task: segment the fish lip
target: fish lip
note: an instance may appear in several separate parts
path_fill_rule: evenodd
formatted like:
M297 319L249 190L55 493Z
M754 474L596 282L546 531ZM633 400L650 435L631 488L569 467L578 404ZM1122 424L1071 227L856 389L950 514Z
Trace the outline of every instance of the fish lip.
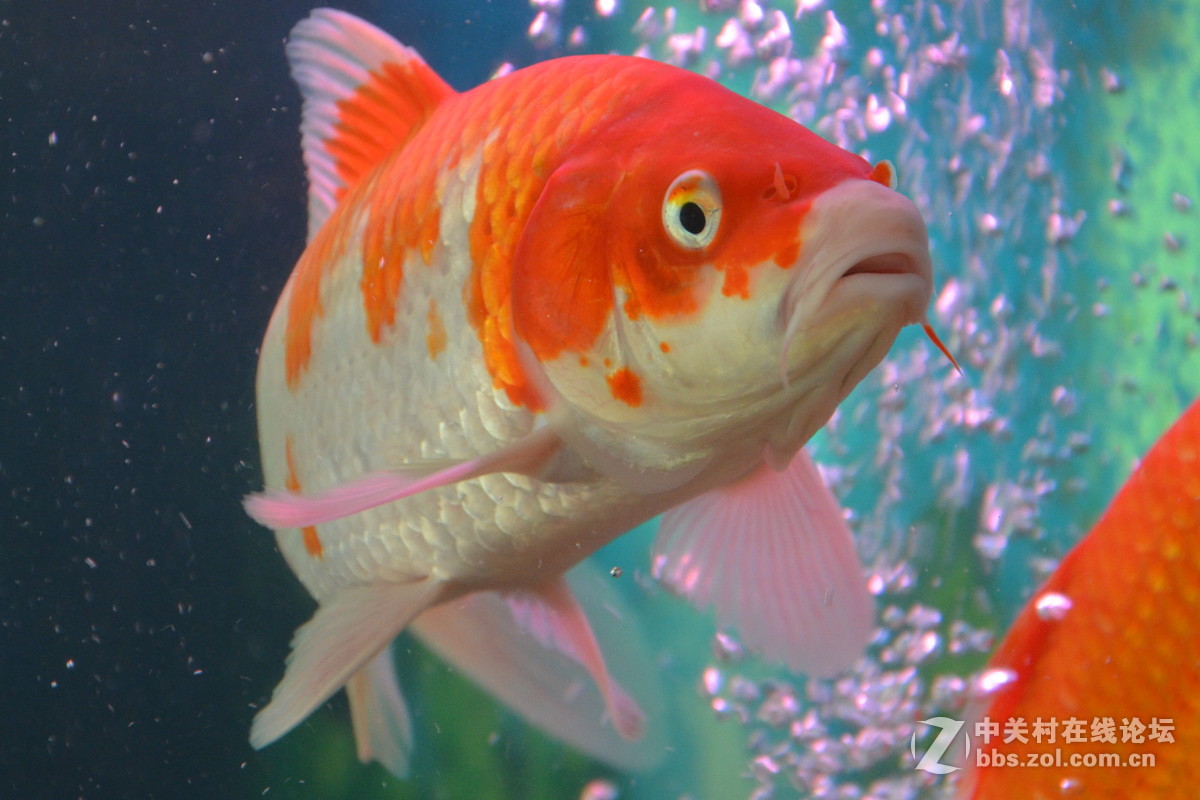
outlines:
M907 253L891 252L865 258L854 262L833 281L826 295L826 306L822 311L821 317L841 315L854 310L865 298L872 297L890 307L889 316L900 321L900 326L919 323L925 318L926 309L931 298L932 283L927 266L923 268L920 260Z
M856 294L885 298L888 304L896 310L891 314L904 325L915 324L923 321L932 292L932 283L928 258L915 255L910 251L897 250L873 254L854 261L833 280L826 295L826 314L835 315L846 312L845 304L850 297Z
M842 273L839 280L856 275L902 275L906 274L921 275L921 271L918 266L915 258L909 253L894 251L866 257L854 263Z

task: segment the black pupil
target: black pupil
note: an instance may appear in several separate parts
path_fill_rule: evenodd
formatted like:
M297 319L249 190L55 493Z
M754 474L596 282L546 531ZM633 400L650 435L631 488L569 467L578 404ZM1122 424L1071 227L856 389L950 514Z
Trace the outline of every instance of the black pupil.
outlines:
M696 202L687 202L679 209L679 221L683 228L692 235L698 235L704 230L706 223L706 217L703 209Z

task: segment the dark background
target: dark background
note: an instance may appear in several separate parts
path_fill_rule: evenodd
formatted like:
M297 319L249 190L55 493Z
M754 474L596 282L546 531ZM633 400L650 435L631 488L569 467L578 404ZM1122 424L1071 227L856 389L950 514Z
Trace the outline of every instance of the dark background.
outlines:
M248 722L280 676L289 638L313 607L276 552L271 535L242 515L239 499L260 485L253 405L255 355L273 303L304 243L304 186L299 150L299 97L288 75L281 41L315 3L268 0L207 2L44 2L0 0L0 798L251 796L246 787L272 787L267 797L313 796L297 783L278 782L280 755L249 750ZM338 2L414 46L460 90L482 81L504 60L523 65L555 53L534 51L523 34L533 14L525 2Z

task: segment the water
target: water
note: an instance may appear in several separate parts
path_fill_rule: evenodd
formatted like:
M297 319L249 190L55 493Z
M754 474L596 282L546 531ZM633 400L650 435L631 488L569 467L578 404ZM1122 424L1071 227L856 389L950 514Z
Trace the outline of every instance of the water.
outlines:
M249 719L273 686L290 634L312 609L265 534L242 516L237 499L259 485L251 390L256 347L277 293L304 240L303 183L297 144L298 99L287 76L280 41L312 3L42 3L0 2L0 134L3 291L0 295L0 598L0 669L5 727L0 737L0 795L16 797L525 797L530 798L937 797L944 780L914 771L908 747L916 718L960 709L995 638L1063 552L1088 529L1137 456L1200 389L1195 145L1195 3L1161 2L1119 12L1105 2L842 2L621 4L582 2L341 4L411 43L459 89L479 83L498 69L572 51L638 51L704 71L795 116L845 147L897 163L901 188L916 199L931 226L938 291L930 317L966 371L960 378L915 330L903 333L890 359L857 390L814 446L853 522L880 611L880 631L864 664L834 681L807 681L764 666L647 578L650 530L636 532L597 556L595 567L633 606L656 650L673 753L650 775L621 775L564 750L512 717L405 640L397 647L422 749L413 781L402 783L355 761L342 699L261 754L244 743Z

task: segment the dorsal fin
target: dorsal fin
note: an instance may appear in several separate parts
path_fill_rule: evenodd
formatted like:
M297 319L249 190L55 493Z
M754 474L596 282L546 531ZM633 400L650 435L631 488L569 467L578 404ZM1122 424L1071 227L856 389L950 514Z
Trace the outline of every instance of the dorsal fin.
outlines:
M347 190L415 132L442 101L455 92L416 53L376 27L348 13L320 7L293 28L286 49L293 77L304 98L301 124L303 155L309 183L308 240L313 238Z

